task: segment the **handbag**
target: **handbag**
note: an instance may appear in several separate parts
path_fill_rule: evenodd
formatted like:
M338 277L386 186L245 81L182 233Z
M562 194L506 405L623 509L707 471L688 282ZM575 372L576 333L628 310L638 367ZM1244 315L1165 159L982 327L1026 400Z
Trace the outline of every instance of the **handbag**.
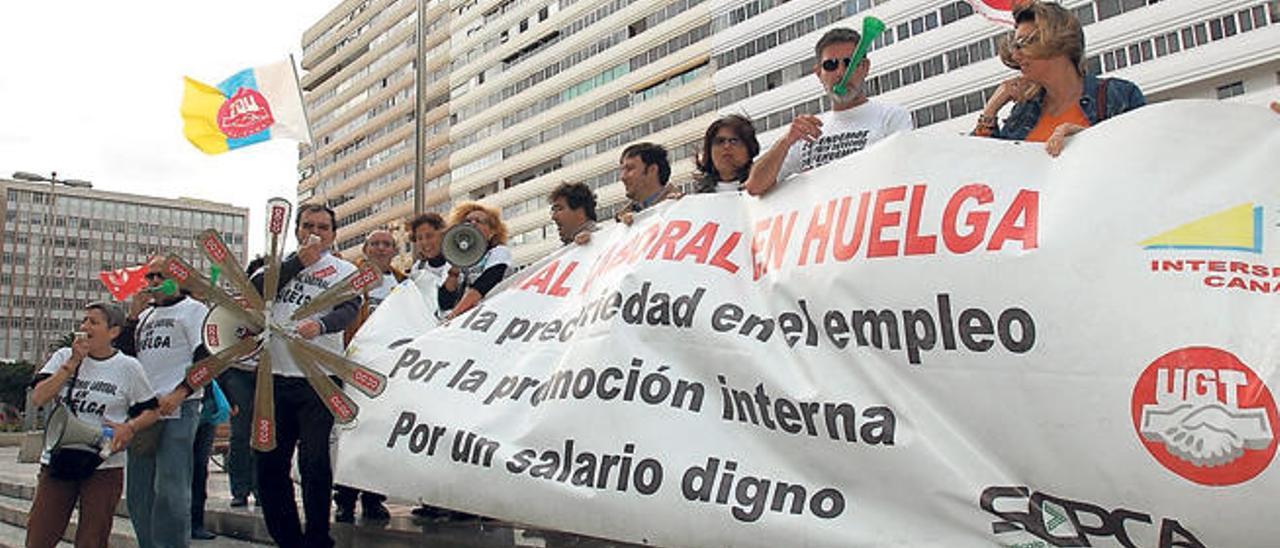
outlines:
M48 467L48 474L54 479L76 482L87 480L104 460L98 449L85 445L68 445L54 448L50 452L50 457ZM72 397L72 392L78 380L79 368L78 366L67 386L67 393L64 399L58 400L57 405L63 407L66 413L72 416L77 416L74 410L74 401ZM46 437L50 431L46 429Z

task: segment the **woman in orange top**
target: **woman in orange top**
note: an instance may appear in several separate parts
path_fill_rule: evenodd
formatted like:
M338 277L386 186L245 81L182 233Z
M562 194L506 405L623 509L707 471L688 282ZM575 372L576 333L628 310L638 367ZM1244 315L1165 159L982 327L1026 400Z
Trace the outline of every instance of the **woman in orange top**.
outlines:
M1057 3L1033 1L1023 5L1014 11L1016 27L1013 37L1000 45L1000 58L1007 66L1021 70L1021 74L1002 83L987 102L974 131L975 135L1005 139L1044 142L1049 154L1056 157L1063 148L1067 137L1101 121L1144 105L1145 99L1138 87L1131 82L1116 78L1101 79L1084 72L1084 36L1080 23L1071 12ZM1008 102L1016 102L1010 116L1001 127L997 122L997 114Z

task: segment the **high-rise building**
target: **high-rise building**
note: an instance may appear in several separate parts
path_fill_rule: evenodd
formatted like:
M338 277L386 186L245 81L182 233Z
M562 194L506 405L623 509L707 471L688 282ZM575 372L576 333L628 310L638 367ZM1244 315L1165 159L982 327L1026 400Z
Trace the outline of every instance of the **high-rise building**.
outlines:
M997 60L997 42L1009 30L976 15L968 2L953 0L521 0L425 1L423 57L423 174L426 209L444 213L459 200L480 199L502 210L518 265L529 263L560 245L547 211L547 193L561 182L586 182L597 190L602 217L609 217L624 200L616 169L623 146L648 139L670 149L675 183L691 182L694 156L705 128L718 114L741 113L753 119L766 147L797 114L819 112L827 106L812 70L817 37L835 25L860 29L863 16L876 16L889 28L875 43L865 91L876 99L905 106L919 129L959 133L969 131L985 101L1001 81L1017 74ZM415 6L410 0L345 0L303 37L306 98L318 142L301 155L300 201L322 201L336 208L342 225L337 240L343 253L357 253L364 234L378 226L397 226L413 211ZM1280 97L1280 8L1276 0L1065 0L1085 26L1089 70L1137 82L1152 102L1177 98L1204 98L1261 103Z
M48 354L48 347L78 328L86 303L112 299L99 278L99 272L140 265L156 254L178 253L198 268L208 271L210 261L196 248L196 236L206 228L215 228L243 262L247 252L248 209L188 198L166 199L80 188L53 188L49 185L0 179L3 215L0 219L0 240L4 251L0 261L0 358L40 363Z

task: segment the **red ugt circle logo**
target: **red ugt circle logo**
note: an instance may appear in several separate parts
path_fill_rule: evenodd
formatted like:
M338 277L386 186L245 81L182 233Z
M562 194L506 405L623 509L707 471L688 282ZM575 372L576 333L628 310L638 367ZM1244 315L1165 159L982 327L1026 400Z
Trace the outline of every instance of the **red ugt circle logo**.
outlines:
M1212 347L1187 347L1164 354L1149 365L1139 378L1133 392L1131 411L1135 429L1150 454L1166 468L1184 478L1201 485L1224 486L1245 482L1259 474L1269 465L1277 450L1276 432L1280 424L1276 406L1269 389L1255 373L1231 353Z

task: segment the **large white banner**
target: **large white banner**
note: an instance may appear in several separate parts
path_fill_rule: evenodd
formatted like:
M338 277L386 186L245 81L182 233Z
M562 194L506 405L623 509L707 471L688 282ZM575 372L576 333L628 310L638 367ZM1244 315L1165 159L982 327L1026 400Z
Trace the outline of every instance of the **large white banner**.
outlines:
M898 135L860 153L785 182L763 199L737 195L692 196L660 206L629 227L614 226L527 269L477 309L433 331L421 298L392 295L357 342L359 358L389 376L389 387L376 401L353 394L362 407L359 425L344 435L337 475L344 484L542 527L658 546L1275 546L1280 472L1273 463L1280 426L1272 391L1280 386L1280 184L1280 118L1256 107L1194 102L1153 105L1084 132L1055 160L1038 145L919 133Z

